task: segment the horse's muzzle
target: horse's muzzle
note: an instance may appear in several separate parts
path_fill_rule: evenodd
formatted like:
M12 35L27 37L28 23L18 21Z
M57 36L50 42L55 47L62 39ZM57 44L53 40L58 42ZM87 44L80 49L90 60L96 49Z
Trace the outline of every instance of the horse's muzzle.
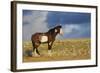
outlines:
M64 30L60 29L60 34L63 35L63 31Z

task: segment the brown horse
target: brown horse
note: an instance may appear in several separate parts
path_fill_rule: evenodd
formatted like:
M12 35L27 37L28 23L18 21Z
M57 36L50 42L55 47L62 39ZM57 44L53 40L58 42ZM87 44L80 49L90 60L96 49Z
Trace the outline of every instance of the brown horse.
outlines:
M57 35L58 34L62 34L63 33L61 28L63 27L59 25L60 26L57 26L49 30L48 32L44 33L36 33L32 35L31 39L33 47L33 51L32 49L33 53L35 51L37 55L38 53L38 57L40 54L38 50L38 46L39 47L41 43L48 43L48 52L50 56L51 54L51 50L53 43L54 42Z

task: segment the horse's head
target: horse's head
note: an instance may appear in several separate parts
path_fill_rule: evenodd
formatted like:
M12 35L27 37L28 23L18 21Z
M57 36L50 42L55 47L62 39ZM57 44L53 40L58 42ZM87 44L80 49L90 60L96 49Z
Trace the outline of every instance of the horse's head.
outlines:
M55 27L55 32L58 33L62 35L63 34L62 27L61 25Z

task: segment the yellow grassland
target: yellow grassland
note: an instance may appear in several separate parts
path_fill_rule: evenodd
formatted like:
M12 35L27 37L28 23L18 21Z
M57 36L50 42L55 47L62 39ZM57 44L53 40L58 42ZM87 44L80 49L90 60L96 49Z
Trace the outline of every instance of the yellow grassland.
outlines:
M90 59L91 57L91 40L88 38L84 39L83 38L79 39L69 39L59 40L55 40L55 41L52 47L52 56L49 56L48 53L48 45L46 44L41 44L38 48L39 51L41 55L42 56L38 57L32 56L34 57L27 56L27 54L26 52L23 56L23 62L33 62L48 61L54 61L69 60L81 60ZM32 50L32 45L31 41L24 41L23 44L23 53L26 51Z

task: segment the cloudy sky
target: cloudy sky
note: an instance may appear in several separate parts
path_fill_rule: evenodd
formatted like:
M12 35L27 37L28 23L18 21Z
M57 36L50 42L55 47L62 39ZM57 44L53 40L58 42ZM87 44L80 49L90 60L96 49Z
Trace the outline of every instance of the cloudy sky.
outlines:
M60 25L58 24L62 25L64 34L63 36L58 36L57 35L58 39L74 38L90 38L91 34L90 31L91 33L91 14L89 13L84 13L80 12L82 13L76 12L62 12L58 11L60 12L56 11L58 12L54 11L44 11L28 10L23 10L23 34L22 34L23 36L23 40L29 40L31 39L31 35L37 32L47 32L49 29L54 27L55 26Z

